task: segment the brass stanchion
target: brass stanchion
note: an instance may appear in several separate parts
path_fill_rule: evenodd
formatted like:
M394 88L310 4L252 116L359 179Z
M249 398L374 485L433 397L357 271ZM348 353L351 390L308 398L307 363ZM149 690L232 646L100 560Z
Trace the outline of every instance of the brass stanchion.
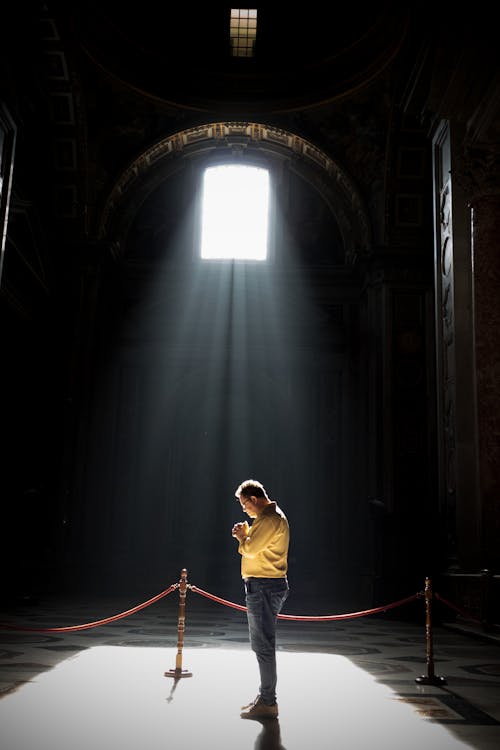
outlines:
M416 683L427 685L441 685L446 684L445 678L435 675L434 670L433 638L432 633L432 586L430 578L425 578L425 592L426 620L426 651L427 675L423 675L415 679Z
M187 571L184 567L181 572L181 576L179 584L180 601L179 605L178 626L178 636L176 662L175 668L169 670L164 673L165 676L177 678L192 676L192 673L187 670L182 668L182 653L184 637L185 623L185 605L187 585Z

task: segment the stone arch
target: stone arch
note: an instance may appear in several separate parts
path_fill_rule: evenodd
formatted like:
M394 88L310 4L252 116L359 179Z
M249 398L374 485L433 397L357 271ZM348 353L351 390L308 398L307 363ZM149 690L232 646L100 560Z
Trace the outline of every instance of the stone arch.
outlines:
M125 238L136 213L147 196L163 181L197 157L228 158L240 155L263 161L287 163L288 168L310 184L319 192L337 221L345 247L345 263L350 264L360 255L366 254L370 250L372 233L369 218L362 196L350 176L336 161L315 145L296 134L273 126L252 122L224 122L208 123L177 132L159 141L142 153L122 172L109 193L101 214L98 229L98 239L110 241L115 256L122 254Z

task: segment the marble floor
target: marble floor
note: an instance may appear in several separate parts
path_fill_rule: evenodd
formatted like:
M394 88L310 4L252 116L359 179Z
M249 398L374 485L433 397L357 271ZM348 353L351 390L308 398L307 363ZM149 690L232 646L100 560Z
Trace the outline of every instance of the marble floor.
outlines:
M258 686L257 662L249 648L245 613L187 590L181 678L165 675L176 666L179 606L180 600L177 590L155 603L107 624L76 631L44 632L44 628L73 626L98 621L130 609L143 600L48 598L42 601L17 603L0 614L0 750L130 750L196 750L235 750L333 750L395 750L500 749L500 640L452 623L441 623L432 630L435 684L421 684L416 678L428 676L424 611L421 623L398 619L394 612L338 621L305 622L280 620L278 627L279 720L241 720L240 707L255 697ZM8 624L33 630L9 629ZM289 604L284 612L294 613Z

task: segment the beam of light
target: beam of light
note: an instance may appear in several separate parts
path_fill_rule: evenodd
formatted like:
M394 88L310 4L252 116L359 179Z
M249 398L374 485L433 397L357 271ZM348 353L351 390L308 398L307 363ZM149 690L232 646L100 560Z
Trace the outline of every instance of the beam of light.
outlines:
M269 202L269 172L262 168L238 165L222 165L206 169L203 182L203 192L201 258L208 259L266 260L267 255L267 245Z
M194 256L194 227L200 227L200 192L187 183L182 183L190 200L182 213L171 212L173 230L165 235L164 250L149 281L140 291L116 342L117 359L95 402L92 425L94 441L89 450L86 496L89 503L87 539L98 539L94 544L85 543L85 568L103 579L102 569L119 584L129 576L142 588L148 579L152 588L174 579L182 565L188 566L190 578L203 588L220 591L230 598L233 585L240 593L239 559L230 530L235 521L243 520L233 490L246 477L255 475L284 507L292 524L300 524L290 565L299 597L301 584L308 589L315 572L307 540L327 532L319 502L312 502L305 519L294 506L295 498L307 493L320 498L325 486L333 498L342 497L342 475L335 443L332 459L331 440L339 431L328 422L329 443L315 424L320 388L334 395L323 399L336 424L340 420L336 384L341 354L330 352L321 311L317 311L298 256L295 238L273 194L269 211L271 262L210 261ZM239 198L245 209L245 227L237 226L237 237L245 239L256 222L247 200ZM250 174L268 177L264 169L255 171L240 163L236 171L244 174L247 188ZM145 228L155 225L157 200L145 215ZM231 211L224 197L219 197L224 222ZM143 231L142 243L155 240L155 233ZM112 534L104 534L108 516L112 521ZM108 514L97 529L92 519ZM96 565L96 546L101 557Z

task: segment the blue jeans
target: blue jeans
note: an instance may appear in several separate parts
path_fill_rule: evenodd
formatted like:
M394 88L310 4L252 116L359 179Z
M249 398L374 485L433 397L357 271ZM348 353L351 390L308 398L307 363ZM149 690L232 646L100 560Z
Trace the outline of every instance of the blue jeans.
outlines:
M270 705L276 703L276 687L277 681L276 658L276 631L277 617L289 593L287 578L248 578L245 582L246 601L250 643L252 649L256 655L259 667L261 683L259 693L263 702Z

